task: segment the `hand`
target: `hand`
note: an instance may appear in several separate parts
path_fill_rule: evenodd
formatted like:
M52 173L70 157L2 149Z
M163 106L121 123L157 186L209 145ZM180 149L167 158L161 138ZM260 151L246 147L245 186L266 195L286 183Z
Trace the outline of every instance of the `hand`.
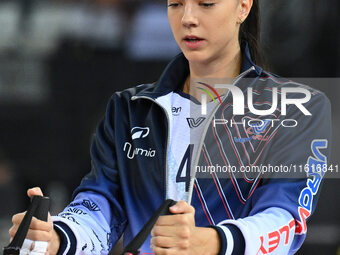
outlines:
M184 201L179 201L176 205L170 207L170 211L175 215L160 216L151 232L151 247L156 255L170 254L179 255L177 254L190 255L198 255L202 254L206 255L211 254L218 254L220 249L220 243L217 231L212 228L195 227L195 209Z
M48 222L42 221L34 217L32 219L29 230L27 234L27 239L35 241L44 241L48 242L48 245L46 254L51 255L57 254L60 244L60 240L59 236L55 230L53 229L53 225L50 214L48 214ZM12 240L18 229L26 213L26 212L15 214L12 218L13 226L10 228L9 233ZM31 197L36 195L43 196L43 194L40 188L32 188L27 191L28 196Z

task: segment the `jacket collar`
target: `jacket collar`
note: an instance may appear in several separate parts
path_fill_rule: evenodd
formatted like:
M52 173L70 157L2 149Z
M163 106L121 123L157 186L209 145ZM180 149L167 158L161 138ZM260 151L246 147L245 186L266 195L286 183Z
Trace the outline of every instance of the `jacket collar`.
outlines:
M167 94L173 91L179 91L181 90L185 80L189 74L189 66L188 62L183 53L180 53L169 63L163 72L159 80L156 82L151 91L142 91L136 95L139 96L148 96L154 98ZM252 61L247 41L246 43L244 40L241 44L242 54L242 59L241 74L252 67L256 68L252 72L248 73L247 75L260 76L263 70L262 68L254 64L254 62Z
M255 73L258 75L256 76L260 76L263 71L263 69L255 64L252 59L251 56L248 44L246 41L242 41L241 44L242 54L242 58L241 73L242 73L249 69L253 66L255 67Z

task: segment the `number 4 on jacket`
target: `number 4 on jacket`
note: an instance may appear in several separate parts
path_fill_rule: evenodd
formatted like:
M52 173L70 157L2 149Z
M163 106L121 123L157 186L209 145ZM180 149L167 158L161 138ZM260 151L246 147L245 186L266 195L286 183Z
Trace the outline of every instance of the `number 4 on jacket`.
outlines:
M194 146L193 144L189 144L183 157L180 164L176 177L176 181L177 183L181 182L185 182L185 191L188 192L189 190L190 180L191 158ZM184 171L184 175L183 173Z

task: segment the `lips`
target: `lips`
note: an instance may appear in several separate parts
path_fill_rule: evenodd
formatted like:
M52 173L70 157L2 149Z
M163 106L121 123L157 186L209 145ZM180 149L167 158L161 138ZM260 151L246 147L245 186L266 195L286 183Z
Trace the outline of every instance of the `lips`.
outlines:
M194 42L199 41L204 39L201 38L196 36L190 35L186 36L184 38L185 41Z
M197 36L192 35L188 35L183 38L183 40L185 45L190 49L196 49L200 47L204 41L204 39Z

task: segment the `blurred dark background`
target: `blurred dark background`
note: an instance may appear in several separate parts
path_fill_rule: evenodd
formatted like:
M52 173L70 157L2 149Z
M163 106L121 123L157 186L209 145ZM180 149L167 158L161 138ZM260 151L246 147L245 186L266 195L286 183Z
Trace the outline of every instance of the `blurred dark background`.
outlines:
M0 248L8 243L8 230L12 214L25 210L28 200L25 194L28 187L39 186L53 199L52 213L60 212L69 200L73 189L79 184L81 177L89 171L90 161L88 152L92 133L105 110L106 104L113 92L143 83L156 81L165 66L179 51L172 37L166 15L166 1L128 0L0 0L0 210ZM340 2L336 0L319 1L315 0L260 0L262 8L262 47L267 64L271 71L285 77L329 78L315 85L331 99L333 112L333 135L332 164L338 164L340 135L337 130L340 126L340 104L336 97L340 94L340 35L339 31L340 15ZM310 222L307 240L297 254L340 254L340 200L338 196L340 180L336 178L329 178L325 180L317 209Z

